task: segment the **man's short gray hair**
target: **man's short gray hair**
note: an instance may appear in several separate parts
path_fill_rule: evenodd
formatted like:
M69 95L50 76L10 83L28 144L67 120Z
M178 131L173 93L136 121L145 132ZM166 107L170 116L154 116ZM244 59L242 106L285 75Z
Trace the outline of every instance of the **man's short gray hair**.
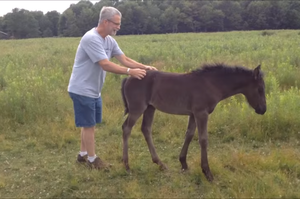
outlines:
M113 7L111 7L103 6L100 12L99 17L99 23L98 21L99 25L103 20L109 19L110 21L114 15L119 15L121 18L122 16L121 12L117 9Z

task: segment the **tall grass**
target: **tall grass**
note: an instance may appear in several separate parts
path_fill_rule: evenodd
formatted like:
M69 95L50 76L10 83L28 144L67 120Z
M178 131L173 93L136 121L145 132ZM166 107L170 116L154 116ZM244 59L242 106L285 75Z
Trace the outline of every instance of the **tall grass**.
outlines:
M209 118L209 162L215 181L209 184L200 169L200 151L197 132L190 146L187 158L190 170L181 174L178 158L184 139L184 134L187 124L187 117L156 112L153 127L153 140L160 158L168 165L169 171L161 172L156 165L152 164L149 151L140 130L141 120L135 126L129 141L129 160L133 173L126 173L121 161L122 155L122 142L123 104L120 93L121 80L124 76L108 74L102 94L103 98L103 124L97 125L96 142L98 156L114 165L110 171L91 171L74 163L79 147L80 130L74 126L72 103L67 92L67 87L77 46L80 38L64 38L13 40L0 41L1 48L0 57L0 198L11 197L58 197L75 198L91 197L172 198L226 198L230 197L243 198L255 197L260 198L299 198L300 174L300 132L300 121L299 117L300 97L299 88L300 60L298 56L300 36L296 30L274 31L257 31L216 33L199 33L129 36L116 36L117 41L126 55L143 63L156 66L159 70L182 73L198 68L204 63L222 62L232 65L241 65L252 69L261 63L265 76L267 103L267 113L262 116L255 114L240 94L220 102Z

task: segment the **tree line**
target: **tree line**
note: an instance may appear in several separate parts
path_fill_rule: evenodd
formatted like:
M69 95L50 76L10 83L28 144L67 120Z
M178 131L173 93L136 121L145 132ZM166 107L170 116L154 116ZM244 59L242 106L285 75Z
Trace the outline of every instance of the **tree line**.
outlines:
M26 38L49 37L77 37L82 36L85 32L93 27L97 26L100 11L103 6L113 6L120 10L122 14L122 23L121 30L117 33L121 35L136 34L152 34L171 33L194 32L210 32L221 31L244 30L283 29L300 29L300 1L262 1L252 0L230 1L208 1L184 0L102 0L94 4L87 0L82 0L76 4L72 4L61 14L56 11L47 12L45 15L40 11L30 11L23 9L14 9L9 13L0 18L0 32L1 38Z

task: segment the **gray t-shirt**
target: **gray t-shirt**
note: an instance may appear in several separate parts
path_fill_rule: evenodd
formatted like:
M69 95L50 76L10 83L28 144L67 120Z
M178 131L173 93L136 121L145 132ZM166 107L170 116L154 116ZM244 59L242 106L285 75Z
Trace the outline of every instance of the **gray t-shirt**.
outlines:
M114 38L108 35L104 39L96 30L96 28L93 28L84 35L81 40L77 49L74 63L73 68L68 87L68 91L76 94L85 96L93 98L98 98L101 94L101 90L105 81L106 73L98 63L100 60L109 59L114 56L124 54L119 47L117 43Z

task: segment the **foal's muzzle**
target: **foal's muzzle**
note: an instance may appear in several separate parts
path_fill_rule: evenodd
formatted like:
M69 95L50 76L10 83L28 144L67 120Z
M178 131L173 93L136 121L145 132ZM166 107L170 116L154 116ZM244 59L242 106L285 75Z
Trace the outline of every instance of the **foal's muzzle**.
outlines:
M266 111L266 106L260 107L259 105L255 110L256 113L259 114L263 115Z

